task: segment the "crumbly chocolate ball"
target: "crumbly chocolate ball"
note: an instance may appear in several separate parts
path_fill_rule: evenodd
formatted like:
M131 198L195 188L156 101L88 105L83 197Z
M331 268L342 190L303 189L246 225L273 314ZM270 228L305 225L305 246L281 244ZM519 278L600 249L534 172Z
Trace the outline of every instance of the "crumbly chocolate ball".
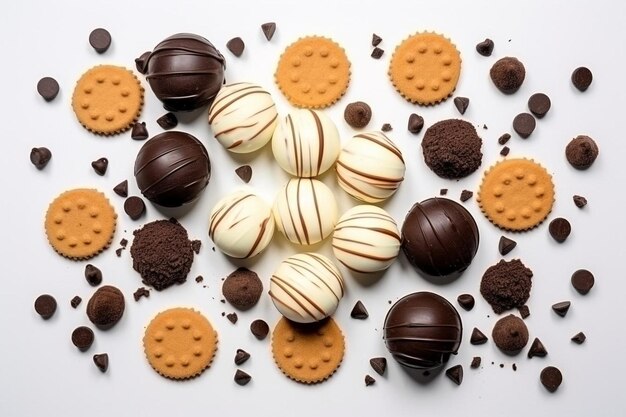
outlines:
M240 310L247 310L254 306L259 301L263 288L261 281L256 273L245 268L239 268L230 274L225 280L222 287L223 294L227 301L236 308Z
M589 137L584 135L580 135L570 141L565 150L567 160L573 167L579 170L585 170L589 168L596 159L599 153L599 149L595 141Z
M344 119L351 127L356 128L362 128L366 126L371 119L372 114L370 106L367 103L359 101L347 105L344 112Z
M528 330L523 320L511 314L498 320L494 326L492 333L492 337L497 347L505 353L513 355L519 353L519 351L525 347L528 342L529 337Z
M97 327L103 331L112 327L122 318L125 308L125 302L124 297L120 290L112 286L102 286L93 294L88 303L86 311L89 319Z
M525 78L525 70L524 66L520 61L513 57L504 57L496 62L492 67L490 71L490 77L497 88L502 92L506 94L514 94L521 86Z
M484 298L492 307L495 313L499 314L510 309L523 306L529 298L530 292L532 285L532 271L528 268L518 259L514 259L510 261L501 260L497 264L490 267L486 270L481 280L480 291Z

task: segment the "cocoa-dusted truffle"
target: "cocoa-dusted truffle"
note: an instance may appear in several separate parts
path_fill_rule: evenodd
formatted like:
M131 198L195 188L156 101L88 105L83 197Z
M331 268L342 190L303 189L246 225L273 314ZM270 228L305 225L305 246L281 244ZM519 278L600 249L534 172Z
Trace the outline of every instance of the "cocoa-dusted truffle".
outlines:
M492 67L490 71L490 77L497 88L502 92L506 94L513 94L520 88L525 78L525 67L519 60L513 57L504 57L497 61Z
M492 333L492 337L497 347L505 353L510 355L514 355L524 348L528 342L529 336L527 327L522 319L511 314L498 320L494 326Z
M262 292L263 286L261 281L256 273L246 268L239 268L227 277L223 283L222 288L222 292L227 301L236 308L240 310L247 310L253 307L258 302Z
M94 293L88 302L86 311L89 319L97 327L103 331L112 327L122 318L125 308L125 300L123 295L120 290L112 286L102 286Z
M354 102L347 105L344 112L344 119L351 127L356 128L362 128L366 126L369 122L371 118L372 114L370 106L367 103L359 101L360 102Z
M596 159L599 153L599 149L595 141L590 136L580 135L570 141L566 147L565 153L568 161L573 167L579 170L585 170L589 168Z
M523 306L529 298L532 282L533 272L528 268L518 259L514 259L510 261L501 260L496 264L488 268L483 275L480 287L480 291L484 298L492 307L495 313L499 314L510 309Z

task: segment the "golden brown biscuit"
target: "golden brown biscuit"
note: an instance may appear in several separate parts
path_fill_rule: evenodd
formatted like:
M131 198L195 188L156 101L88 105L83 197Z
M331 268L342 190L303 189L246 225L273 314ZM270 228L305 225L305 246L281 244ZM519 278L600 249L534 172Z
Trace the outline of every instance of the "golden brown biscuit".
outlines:
M345 349L344 336L335 321L331 318L312 324L301 324L290 321L283 317L278 322L273 332L272 341L272 351L275 362L284 374L290 378L299 382L310 384L324 381L334 373L341 363Z
M329 106L341 98L347 89L350 78L350 63L343 49L336 43L330 39L316 36L302 38L288 46L280 57L275 75L276 84L292 105L307 108L323 108Z
M423 105L429 105L438 103L450 96L455 89L460 75L461 63L460 53L452 42L443 36L435 33L418 33L409 37L396 47L391 59L388 74L396 90L406 99L411 102Z
M161 312L151 321L145 331L143 341L145 354L151 366L162 376L174 379L185 379L197 376L210 366L217 349L217 334L209 322L201 313L189 308L173 308Z
M483 212L492 223L503 229L514 231L524 231L535 227L543 221L551 211L554 201L554 187L552 178L542 166L532 160L524 159L508 159L498 163L486 171L478 193L477 200Z
M116 228L116 220L117 216L113 208L104 194L94 189L74 189L65 192L58 196L49 206L45 220L45 229L48 240L54 249L61 255L74 260L88 259L100 253L110 245Z
M72 107L80 123L87 129L97 134L110 135L122 132L130 128L139 117L143 104L143 94L144 90L136 76L127 68L110 65L100 65L90 69L79 79L75 88L72 99Z

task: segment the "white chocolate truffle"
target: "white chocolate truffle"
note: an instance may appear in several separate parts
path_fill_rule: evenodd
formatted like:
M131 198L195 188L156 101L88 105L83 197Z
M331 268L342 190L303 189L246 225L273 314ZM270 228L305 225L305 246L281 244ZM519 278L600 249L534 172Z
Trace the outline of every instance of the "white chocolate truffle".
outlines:
M340 272L330 259L322 255L311 253L299 253L284 260L278 267L270 279L270 287L269 294L275 306L287 319L301 323L309 323L321 320L333 314L337 308L338 304L344 293L344 282Z
M349 194L358 200L369 203L381 202L394 194L404 178L405 164L401 152L387 136L381 132L368 132L356 135L346 143L341 152L336 167L337 176L339 185Z
M210 215L209 235L215 244L223 253L234 258L250 258L262 252L269 244L273 236L275 225L270 206L258 196L245 191L237 191L220 200L213 208Z
M235 153L249 153L259 149L269 142L275 129L278 117L275 104L269 92L257 85L249 83L236 83L222 87L209 109L209 121L215 137L225 149Z
M273 212L278 230L291 242L302 245L311 245L321 241L331 234L338 218L338 211L336 201L332 192L325 184L315 179L301 178L292 178L277 195L273 207Z
M278 165L291 175L306 178L316 177L328 170L336 161L340 151L340 140L338 131L333 121L324 113L309 109L298 109L289 114L278 123L272 139L272 150Z
M359 205L348 210L339 220L334 230L332 242L333 252L338 261L351 270L360 273L370 273L387 269L395 260L399 252L401 241L400 234L396 222L384 209L371 205Z

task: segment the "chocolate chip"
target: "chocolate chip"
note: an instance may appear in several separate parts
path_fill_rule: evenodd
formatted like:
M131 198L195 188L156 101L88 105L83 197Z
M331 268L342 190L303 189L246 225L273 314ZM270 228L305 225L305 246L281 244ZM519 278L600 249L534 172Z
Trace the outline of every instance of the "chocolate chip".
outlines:
M463 370L462 365L456 365L446 370L445 374L449 378L457 385L461 385L461 384L463 380Z
M507 133L505 133L499 137L498 142L501 146L502 145L506 144L511 137L511 135Z
M528 306L527 305L523 305L519 307L518 306L518 311L523 320L530 316L530 311Z
M144 140L148 138L149 136L148 130L147 130L145 122L136 122L133 126L131 133L131 138L135 140Z
M505 146L501 149L500 154L500 155L505 156L509 155L510 149L508 146Z
M572 341L579 345L585 342L586 338L586 336L583 332L579 332L571 338Z
M593 79L592 72L588 68L584 67L577 67L573 72L571 76L571 80L573 84L578 90L582 92L586 91L591 84Z
M91 264L87 264L85 267L85 271L84 274L87 281L91 286L97 286L101 284L102 280L102 273L100 269Z
M250 326L251 333L259 340L262 340L266 338L269 332L269 327L267 323L265 321L261 319L257 319L252 322Z
M274 34L276 30L276 23L274 22L268 22L263 24L262 23L261 28L263 33L267 41L270 41L274 35Z
M571 232L571 226L568 220L564 218L559 217L552 220L549 225L549 233L557 242L562 243L567 239Z
M168 130L173 128L177 126L178 122L177 118L172 112L168 112L162 116L157 119L157 124L159 124L159 126L165 130Z
M384 50L378 47L375 47L372 52L371 55L372 58L376 59L380 59L384 53Z
M473 197L473 192L468 190L462 190L460 197L461 202L465 202Z
M50 160L52 155L50 150L45 147L39 147L37 148L32 148L30 155L30 161L38 170L42 170L46 166Z
M124 203L124 210L129 217L133 220L137 220L145 213L146 209L144 201L139 197L135 196L131 196L126 199Z
M201 248L201 244L202 244L200 240L194 240L191 242L192 246L192 250L197 254L199 254Z
M236 173L239 177L244 183L249 183L250 180L252 176L252 169L250 165L245 165L238 167L235 171Z
M551 100L546 94L542 93L536 93L531 96L528 101L528 107L532 114L539 118L543 118L548 111L551 107Z
M234 312L226 315L227 319L233 324L237 324L236 323L238 320L238 315Z
M365 384L366 386L370 386L374 384L376 381L375 379L368 374L367 374L364 379Z
M139 73L144 74L146 73L146 64L148 59L152 52L148 51L143 53L140 57L136 58L135 61L136 68Z
M228 50L234 55L239 58L243 53L245 48L245 45L243 41L240 37L236 37L229 40L226 45Z
M415 134L416 134L420 133L424 126L424 121L423 117L414 113L412 113L409 117L408 121L408 125L407 127L409 132Z
M473 345L480 345L485 343L488 341L488 337L481 331L478 328L474 327L470 339L470 343Z
M144 287L140 287L133 293L133 297L136 302L139 301L140 298L143 297L149 298L150 294L150 291Z
M236 354L234 358L234 363L239 366L246 362L250 357L249 353L242 349L237 349Z
M556 303L552 305L552 309L555 313L561 317L565 317L571 305L571 301L564 301L562 302Z
M468 107L470 102L469 98L465 97L455 97L453 101L455 106L461 115L464 115Z
M128 181L124 180L114 187L113 190L116 194L120 196L125 198L128 194Z
M40 95L47 101L51 101L58 95L60 88L58 82L54 78L50 77L44 77L39 80L37 84L37 90Z
M70 302L71 307L75 309L81 304L82 300L81 296L75 295Z
M504 236L501 236L499 241L498 248L499 251L502 256L504 256L511 252L516 246L517 242L511 239Z
M347 105L344 111L344 119L351 127L356 128L362 128L366 126L371 120L372 112L370 107L367 103L360 101L354 102Z
M381 128L382 131L384 132L388 132L392 130L392 126L388 123L384 123Z
M110 47L111 43L111 36L109 32L105 29L101 28L97 28L92 31L89 36L89 42L96 52L100 53L104 53Z
M251 380L252 378L250 375L243 371L238 369L235 374L234 379L234 380L238 385L243 386L247 385Z
M587 200L585 197L577 195L574 195L573 198L574 204L579 208L583 208L586 204L587 206Z
M571 277L571 283L575 290L579 293L583 295L587 294L591 290L594 285L595 281L594 275L589 271L585 269L581 269L574 272Z
M470 365L470 368L475 369L477 369L481 364L481 357L477 356L475 358L474 356Z
M96 354L93 356L93 360L95 364L102 373L106 372L108 368L109 364L109 358L107 353L102 353L104 354Z
M485 40L481 42L476 45L476 51L481 55L486 57L491 56L492 53L494 48L494 43L491 39L487 38Z
M475 305L475 301L474 297L470 294L462 294L457 297L457 301L460 306L467 311L471 311Z
M443 196L447 195L448 189L444 188L442 189L440 189L440 195Z
M363 304L359 299L354 306L350 314L352 318L357 319L367 319L369 316L367 310Z
M382 38L376 34L374 32L372 35L371 45L374 47L378 46L382 41Z
M203 282L203 276L200 275L195 278L196 283L200 283Z
M555 392L562 383L562 375L561 371L557 368L553 366L548 366L543 369L540 374L540 380L543 386L550 392Z
M54 297L48 294L43 294L38 297L35 301L34 306L35 310L42 318L47 320L53 316L55 312L57 307L57 303Z
M94 333L89 327L83 326L78 326L72 333L71 338L72 342L79 350L84 351L88 350L91 346L94 340Z
M534 117L528 113L520 113L514 118L513 123L513 128L519 136L525 139L529 137L533 132L536 126L536 122Z
M98 160L91 162L91 165L94 170L98 175L102 176L106 173L108 166L108 159L103 157L104 158L99 158Z
M387 362L386 358L382 357L374 357L376 358L371 358L369 362L373 370L378 374L382 376L386 372Z
M537 357L544 357L548 354L543 344L539 339L540 338L535 338L531 345L529 350L528 353L528 358Z

